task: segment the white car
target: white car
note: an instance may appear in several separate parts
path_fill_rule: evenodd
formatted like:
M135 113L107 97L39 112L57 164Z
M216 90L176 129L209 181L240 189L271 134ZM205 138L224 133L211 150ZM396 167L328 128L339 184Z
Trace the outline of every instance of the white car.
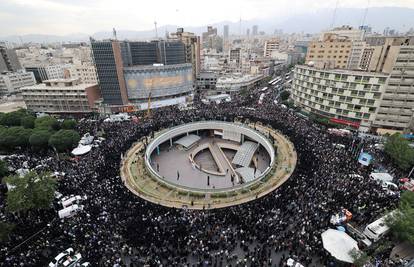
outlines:
M79 205L75 204L58 211L58 215L60 219L67 218L69 218L75 215L80 211L83 210L84 206L83 205Z
M63 263L62 266L65 267L72 267L76 266L76 265L82 258L81 254L79 253L75 254L76 255L66 257L66 259Z
M48 267L57 267L62 264L65 260L65 256L69 256L73 254L74 252L73 248L69 248L59 254L49 263Z
M71 195L72 196L68 196L61 199L61 201L63 208L66 208L74 204L81 204L79 203L83 200L86 200L87 198L86 196L82 196L78 195L75 196Z

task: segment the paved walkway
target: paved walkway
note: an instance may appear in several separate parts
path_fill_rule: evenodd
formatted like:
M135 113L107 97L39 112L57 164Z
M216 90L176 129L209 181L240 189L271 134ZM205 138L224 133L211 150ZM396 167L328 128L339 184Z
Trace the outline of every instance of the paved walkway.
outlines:
M256 129L266 135L272 135L277 145L277 156L275 164L268 178L249 187L227 193L221 193L205 194L186 191L181 188L165 185L149 174L145 167L143 156L144 148L143 144L139 142L133 145L124 158L121 166L121 176L124 183L132 192L140 197L152 202L169 207L196 209L220 208L239 204L247 202L263 196L271 192L284 183L290 176L293 172L297 161L297 155L293 145L287 138L277 131L267 127L256 124ZM230 181L225 178L224 183ZM159 167L161 172L162 166Z

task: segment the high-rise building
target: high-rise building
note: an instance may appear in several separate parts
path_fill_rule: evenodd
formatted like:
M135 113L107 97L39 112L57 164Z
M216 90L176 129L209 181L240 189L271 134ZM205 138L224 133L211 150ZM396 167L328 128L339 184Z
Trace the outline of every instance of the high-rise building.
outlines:
M349 37L345 36L341 36L334 33L324 34L324 35L322 40L312 41L309 46L305 60L307 64L312 61L315 67L322 68L340 68L344 69L347 68L350 55L351 55L352 45L352 41Z
M50 65L42 64L38 64L40 65L28 66L25 68L27 72L33 72L34 75L37 82L40 83L46 80L55 79L61 79L65 78L65 74L64 70L71 66L72 65L66 64Z
M382 71L390 74L387 85L379 109L372 127L387 130L410 131L414 130L414 43L414 36L412 37L388 38L384 38L385 43L392 44L383 47L384 53L381 53L381 59L377 64Z
M104 102L110 105L127 105L128 100L125 81L123 77L123 69L124 65L122 59L121 46L119 41L95 41L91 40L91 45L93 53L94 63L96 68L101 94L104 100Z
M19 61L15 51L13 49L9 49L4 46L0 46L0 72L11 71L13 72L22 69L22 68Z
M246 29L246 36L249 37L250 35L250 29L248 29L250 28Z
M186 63L190 63L192 64L193 72L193 76L195 80L196 77L200 72L201 65L200 60L200 37L195 35L194 33L186 32L185 33L183 28L178 28L176 33L172 33L170 36L171 39L175 39L182 42L184 44L185 48L185 61Z
M348 110L345 114L352 114L348 118L355 119L354 115L360 119L361 129L365 130L369 129L382 133L396 131L414 131L414 125L414 44L414 36L389 37L385 36L365 37L359 65L361 71L352 72L349 64L345 70L334 70L335 66L319 66L315 63L311 66L298 66L295 71L299 74L295 77L293 89L294 93L293 99L302 107L308 106L307 110L325 116L339 118L339 110L343 114L345 107L349 109L349 101L353 109L353 114ZM368 111L362 109L363 105L370 102L369 98L373 97L375 101L375 110L369 107L369 116L364 114ZM327 54L332 57L341 55L338 49ZM370 74L376 76L379 80L369 78ZM321 81L327 77L331 81ZM312 45L310 49L316 49ZM373 86L379 83L379 87ZM338 99L337 90L340 94ZM384 76L387 81L384 83ZM356 84L352 85L355 80Z
M223 37L225 41L228 41L229 35L229 25L224 25L223 28Z
M324 117L332 119L339 123L352 126L361 130L367 131L375 119L375 116L380 106L381 100L386 88L386 84L388 76L386 74L344 70L320 69L310 66L304 66L297 65L294 70L294 79L292 85L292 98L295 104L300 107L305 111Z
M279 50L280 44L280 40L278 39L269 39L271 40L266 40L264 46L264 57L272 57L272 53L274 52L278 52Z
M223 39L219 36L217 34L217 28L213 28L212 26L208 26L207 28L207 32L203 32L202 35L202 40L203 48L208 49L215 49L220 52L223 50Z
M91 39L92 50L101 93L105 104L113 107L134 105L139 107L151 97L153 106L160 106L181 103L185 102L186 100L183 94L189 94L192 90L193 75L192 68L192 64L186 64L186 48L183 42L175 40L159 40L151 42L134 42L113 40L105 41L96 41Z
M253 25L252 30L252 34L253 36L257 36L258 34L258 25Z

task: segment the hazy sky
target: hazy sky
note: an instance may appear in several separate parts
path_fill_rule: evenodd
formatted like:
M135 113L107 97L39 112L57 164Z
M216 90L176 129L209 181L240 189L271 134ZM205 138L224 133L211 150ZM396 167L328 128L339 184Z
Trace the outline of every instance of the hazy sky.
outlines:
M199 26L222 21L238 21L240 17L245 20L274 17L278 20L297 14L303 14L325 8L333 8L338 1L338 8L349 7L366 7L369 1L369 7L393 6L414 8L414 0L283 0L209 0L205 1L189 0L0 0L0 36L38 33L47 34L64 35L74 33L84 33L89 34L99 31L109 31L114 27L119 30L144 30L153 29L155 19L159 26L169 24L183 26Z

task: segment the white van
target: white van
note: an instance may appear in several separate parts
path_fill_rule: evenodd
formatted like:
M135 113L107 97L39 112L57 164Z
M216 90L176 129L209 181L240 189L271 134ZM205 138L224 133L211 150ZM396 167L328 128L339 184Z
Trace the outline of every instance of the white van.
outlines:
M65 218L69 218L73 216L79 212L79 211L83 210L84 206L83 205L79 205L75 204L58 211L59 218L61 219Z
M85 196L75 195L77 196L69 196L62 198L61 202L63 207L64 208L65 208L72 205L73 204L80 204L81 201L87 199L87 197Z
M364 232L363 232L371 241L375 242L379 240L386 234L389 232L389 228L386 224L385 221L387 216L392 216L397 211L393 211L382 217L370 224L366 226Z

